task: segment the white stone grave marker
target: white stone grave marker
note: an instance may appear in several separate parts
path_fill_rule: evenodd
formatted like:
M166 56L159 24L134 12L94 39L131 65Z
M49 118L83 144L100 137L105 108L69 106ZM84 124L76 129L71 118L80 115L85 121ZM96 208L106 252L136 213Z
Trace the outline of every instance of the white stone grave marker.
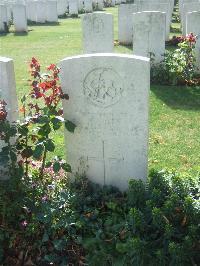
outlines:
M61 69L61 87L64 92L69 94L70 100L63 103L64 113L64 117L69 120L74 122L77 126L74 133L65 132L68 162L71 164L73 173L84 174L91 180L102 185L112 185L124 190L128 188L128 179L135 178L146 180L147 176L147 166L148 158L147 154L148 146L148 114L150 79L150 64L147 58L121 54L108 54L83 55L63 59L60 63Z
M113 52L114 46L114 37L113 20L113 16L110 14L102 12L93 12L95 13L86 14L82 16L82 21L83 43L83 47L84 53L92 53Z
M198 72L200 72L200 11L194 11L196 12L191 12L187 13L186 22L186 34L193 33L195 34L193 35L197 35L197 40L195 48L196 63L198 68Z
M133 53L136 55L144 56L146 57L150 57L150 53L153 53L153 57L155 61L155 63L157 63L161 62L164 57L163 56L165 52L165 27L166 13L164 13L157 11L147 12L149 11L143 11L145 12L140 12L133 14L133 25L134 23L133 32Z
M49 22L57 22L58 20L57 5L57 1L55 0L56 1L52 0L48 0L50 1L47 1L46 6L46 21Z
M1 5L0 3L0 32L5 32L6 30L6 25L8 25L7 10L6 5Z
M18 118L18 107L16 91L15 77L13 60L8 58L0 57L0 99L5 101L7 105L6 106L7 113L8 115L7 117L10 122L15 122ZM8 177L8 172L5 165L1 165L1 161L0 163L0 179L7 179ZM1 139L0 142L0 151L5 145L5 144Z
M36 19L37 23L45 23L46 21L46 2L43 0L37 0L36 3Z
M118 39L121 44L126 44L128 45L132 43L132 39L133 31L132 26L133 28L132 19L132 14L138 11L137 6L138 5L132 4L121 4L118 8Z
M17 4L13 5L13 20L16 33L17 32L27 32L28 30L27 23L26 6L21 4Z
M69 15L74 16L78 16L78 0L69 0Z

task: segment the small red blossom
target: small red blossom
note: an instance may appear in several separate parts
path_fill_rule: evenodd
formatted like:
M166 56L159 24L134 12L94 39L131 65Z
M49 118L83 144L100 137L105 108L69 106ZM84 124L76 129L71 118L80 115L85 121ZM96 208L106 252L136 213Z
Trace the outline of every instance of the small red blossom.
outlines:
M2 100L4 101L0 100L0 121L5 121L7 117L6 105L7 105L4 100Z

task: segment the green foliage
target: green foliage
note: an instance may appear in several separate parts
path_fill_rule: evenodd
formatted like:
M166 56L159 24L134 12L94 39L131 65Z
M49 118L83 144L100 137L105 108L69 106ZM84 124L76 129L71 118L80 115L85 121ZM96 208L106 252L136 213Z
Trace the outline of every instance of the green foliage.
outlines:
M12 197L7 197L7 205L4 209L4 225L0 227L0 248L1 261L6 265L15 265L20 262L23 266L28 260L38 265L63 265L69 264L78 265L84 264L94 266L103 265L124 266L169 265L179 266L197 265L200 259L199 239L200 231L199 227L200 211L199 205L200 183L199 179L164 171L151 173L147 184L134 180L130 180L128 192L123 193L112 187L102 187L90 182L85 178L78 177L71 183L64 173L52 176L47 168L43 179L39 178L38 166L32 168L32 177L27 181L21 182L19 191L20 199L16 204ZM6 188L1 187L0 192L9 195L10 187ZM25 257L23 261L17 256L21 252ZM11 215L15 207L15 216Z
M196 35L195 37L192 33L181 39L182 41L178 44L178 48L172 51L166 51L163 62L159 64L154 64L152 57L151 80L152 82L167 85L172 85L192 83L195 77L196 71L196 63L194 51L195 47L196 39Z

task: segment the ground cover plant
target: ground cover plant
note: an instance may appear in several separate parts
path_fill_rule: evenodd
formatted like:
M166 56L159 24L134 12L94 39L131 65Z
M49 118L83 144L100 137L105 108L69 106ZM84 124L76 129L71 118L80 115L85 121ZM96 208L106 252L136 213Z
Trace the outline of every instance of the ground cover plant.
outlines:
M174 37L171 40L171 44L174 45L174 44L178 46L178 48L171 51L166 51L161 62L157 64L154 63L154 58L152 55L151 62L151 79L152 83L155 83L169 85L199 85L200 81L200 76L198 73L199 70L197 66L196 67L195 48L197 37L192 32L186 36Z

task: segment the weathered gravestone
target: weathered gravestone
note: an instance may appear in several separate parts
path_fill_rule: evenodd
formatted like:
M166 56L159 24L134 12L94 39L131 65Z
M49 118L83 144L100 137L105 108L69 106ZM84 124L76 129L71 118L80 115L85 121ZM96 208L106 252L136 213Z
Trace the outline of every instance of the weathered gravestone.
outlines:
M78 10L79 12L83 12L84 8L84 1L82 0L78 0Z
M99 10L103 10L104 6L104 4L103 0L97 0L96 3L96 9Z
M196 35L197 35L197 40L195 48L195 50L196 64L198 68L198 71L200 71L200 11L194 11L196 12L191 12L187 13L186 22L186 34L193 33Z
M57 12L59 16L61 16L65 14L67 10L67 4L68 6L67 0L57 0Z
M57 5L57 1L55 0L56 1L52 0L50 0L46 2L46 21L49 22L57 22L58 20Z
M21 4L17 4L13 5L13 20L16 33L17 32L26 32L28 31L27 24L27 23L26 6Z
M114 46L114 37L113 20L113 16L110 14L102 12L93 12L95 13L86 14L82 16L82 21L83 43L83 47L84 53L88 53L113 52Z
M36 12L37 6L37 1L28 1L26 7L27 5L27 19L31 21L36 22L37 20L37 13L36 15L37 10Z
M43 0L37 0L36 3L36 19L37 23L45 23L46 21L46 2Z
M72 167L73 175L77 173L81 175L85 173L88 178L93 181L102 185L113 185L123 190L127 189L129 179L136 178L146 180L147 174L148 124L148 111L150 80L150 66L149 59L135 56L119 54L103 54L85 55L68 58L63 59L60 63L61 69L61 86L63 91L69 94L70 100L63 103L64 113L64 117L77 125L74 134L65 131L67 156L68 160Z
M186 3L183 5L182 12L182 34L185 35L186 35L186 19L187 13L195 11L200 11L200 1L197 3L194 2L190 3Z
M87 12L92 12L93 10L93 5L92 0L84 0L84 10L87 14Z
M8 58L0 57L0 99L3 100L7 103L6 108L7 113L8 115L7 117L10 122L15 122L18 118L18 108L16 91L15 78L13 60ZM2 163L3 159L1 156L0 161L0 179L7 179L8 177L8 170L6 166ZM0 152L5 145L5 144L1 139L0 142Z
M6 5L1 5L0 3L0 32L5 32L7 31L8 21L7 13L7 9Z
M200 1L198 0L179 0L179 10L181 21L182 24L183 20L183 5L187 3L190 3L188 4L193 3L197 3Z
M170 29L172 16L171 12L171 8L170 3L160 3L152 1L146 1L142 0L144 1L140 1L138 5L138 10L139 12L148 11L154 11L165 12L166 14L166 21L165 32L166 36L165 40L169 40Z
M137 12L138 10L137 5L133 4L121 4L118 8L118 39L121 44L125 44L128 45L132 43L132 26L133 28L132 19L132 14Z
M165 52L165 27L166 13L155 11L150 12L146 11L142 12L138 12L133 14L133 54L148 57L152 55L155 63L159 63L163 60L163 56Z
M78 16L78 0L69 0L69 15L74 16Z

